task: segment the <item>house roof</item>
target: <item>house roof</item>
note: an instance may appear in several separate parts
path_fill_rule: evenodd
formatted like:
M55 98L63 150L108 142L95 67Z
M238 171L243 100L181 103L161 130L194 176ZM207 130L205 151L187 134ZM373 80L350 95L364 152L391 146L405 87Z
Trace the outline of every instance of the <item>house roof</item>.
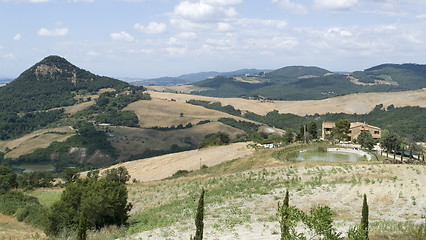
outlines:
M351 129L355 128L359 128L363 129L368 128L380 130L380 128L378 127L369 125L365 123L357 122L353 122L355 123L351 123L350 128Z

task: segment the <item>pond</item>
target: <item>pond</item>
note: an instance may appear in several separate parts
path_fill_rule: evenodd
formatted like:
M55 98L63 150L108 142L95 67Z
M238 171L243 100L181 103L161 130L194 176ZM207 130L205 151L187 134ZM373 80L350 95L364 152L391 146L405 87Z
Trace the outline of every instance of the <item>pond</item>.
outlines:
M321 161L336 162L340 161L345 162L354 162L362 160L367 160L362 155L355 153L339 151L328 151L322 152L314 150L305 150L299 152L289 159L289 160L294 161Z
M11 166L17 169L21 169L23 173L28 173L38 171L49 171L51 172L55 170L55 166L51 164L23 164L19 165L13 165Z

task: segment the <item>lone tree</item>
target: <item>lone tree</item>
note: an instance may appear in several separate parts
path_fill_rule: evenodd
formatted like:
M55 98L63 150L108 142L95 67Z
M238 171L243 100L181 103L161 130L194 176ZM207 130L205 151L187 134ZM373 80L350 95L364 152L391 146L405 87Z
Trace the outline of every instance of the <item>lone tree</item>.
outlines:
M335 127L332 129L332 133L334 138L340 140L347 140L350 126L350 121L347 119L340 119L335 123Z
M362 131L358 137L357 139L359 144L362 146L360 147L370 150L372 150L374 146L375 142L375 141L372 136L370 132L368 131Z
M396 148L397 148L400 143L400 141L398 137L395 133L391 132L390 132L386 134L380 139L380 142L381 148L385 150L387 154L386 155L388 158L388 153Z
M280 216L280 221L279 219L280 224L281 236L281 240L289 239L290 238L289 225L288 227L289 213L289 193L287 189L284 201L282 207L278 202L278 208Z
M194 238L191 237L191 240L202 240L203 238L203 231L204 225L203 221L204 215L204 195L205 191L204 188L202 188L200 197L199 199L197 211L195 221L196 228L196 232Z
M367 201L367 197L365 193L364 196L362 210L361 228L365 234L365 238L363 238L369 240L368 235L368 225L369 225L368 221L369 209Z

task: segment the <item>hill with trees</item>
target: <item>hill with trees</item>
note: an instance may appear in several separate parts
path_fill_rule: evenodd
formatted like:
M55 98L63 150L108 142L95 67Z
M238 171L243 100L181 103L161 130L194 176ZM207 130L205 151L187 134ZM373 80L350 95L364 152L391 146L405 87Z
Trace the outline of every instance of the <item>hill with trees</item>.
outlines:
M262 98L278 100L308 100L321 99L353 93L370 92L386 92L412 90L421 89L426 87L426 65L412 64L384 64L361 71L357 71L349 74L341 74L333 73L327 70L316 67L294 66L286 67L264 74L259 74L239 76L220 76L195 83L196 86L209 89L191 92L195 94L214 97L239 97Z

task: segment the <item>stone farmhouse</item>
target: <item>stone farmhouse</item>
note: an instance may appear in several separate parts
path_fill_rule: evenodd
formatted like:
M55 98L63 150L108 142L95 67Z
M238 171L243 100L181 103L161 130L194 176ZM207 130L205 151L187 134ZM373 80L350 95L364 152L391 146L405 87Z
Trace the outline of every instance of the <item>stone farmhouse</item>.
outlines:
M350 124L349 133L348 132L349 139L350 141L356 139L362 131L369 131L373 138L376 139L380 139L381 137L381 129L378 127L369 125L365 123L357 122L355 122ZM326 135L331 134L332 130L335 126L335 122L323 122L322 127L322 139L326 139Z

